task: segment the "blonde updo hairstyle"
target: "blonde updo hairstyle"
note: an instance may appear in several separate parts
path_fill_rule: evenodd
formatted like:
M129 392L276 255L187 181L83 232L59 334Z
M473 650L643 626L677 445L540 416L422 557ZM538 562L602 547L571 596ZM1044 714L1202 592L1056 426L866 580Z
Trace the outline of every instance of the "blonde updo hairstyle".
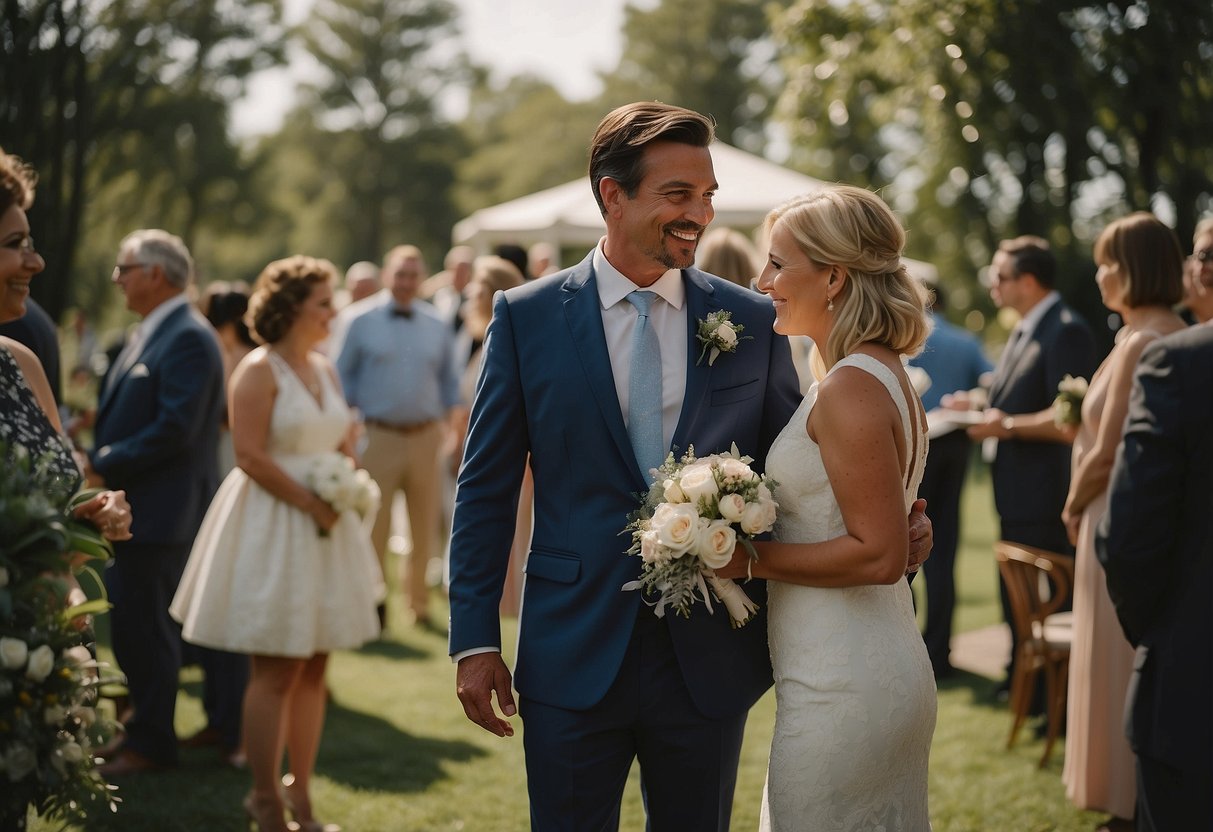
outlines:
M311 294L315 286L322 283L335 284L338 277L337 269L330 261L302 255L297 255L272 262L260 273L254 285L245 319L253 339L262 344L274 344L285 336L296 319L300 308Z
M764 228L768 237L776 224L782 222L806 256L818 266L837 265L846 270L847 278L834 298L833 327L824 345L815 345L818 356L814 370L819 376L864 342L877 342L902 355L917 355L931 330L927 312L931 300L928 290L908 273L901 259L906 233L892 212L880 198L865 189L839 184L818 193L797 197L769 212Z

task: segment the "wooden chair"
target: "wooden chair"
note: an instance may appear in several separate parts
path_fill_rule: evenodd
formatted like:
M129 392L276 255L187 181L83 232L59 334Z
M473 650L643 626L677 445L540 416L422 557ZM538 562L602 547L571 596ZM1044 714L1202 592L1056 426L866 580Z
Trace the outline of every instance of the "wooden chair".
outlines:
M1059 613L1058 609L1070 595L1074 573L1074 557L1005 541L995 543L995 556L1009 595L1013 622L1018 640L1018 650L1010 692L1010 706L1014 717L1006 748L1012 747L1030 708L1038 677L1043 671L1046 686L1047 740L1039 765L1042 769L1047 763L1065 715L1069 665L1072 637L1072 616L1068 613Z

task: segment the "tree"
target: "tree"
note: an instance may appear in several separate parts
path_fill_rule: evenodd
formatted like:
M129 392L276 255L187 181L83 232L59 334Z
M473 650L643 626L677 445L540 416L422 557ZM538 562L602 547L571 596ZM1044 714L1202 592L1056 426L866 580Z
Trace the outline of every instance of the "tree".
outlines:
M603 112L635 100L661 100L714 116L721 140L755 151L762 149L766 120L781 79L774 57L766 7L786 6L789 0L776 0L765 4L749 0L717 0L711 4L691 0L664 0L651 10L628 4L624 28L625 45L619 67L604 76Z
M801 0L779 17L775 27L789 81L777 107L778 119L788 130L799 166L823 165L833 177L889 189L909 222L915 254L940 264L945 274L972 275L987 262L998 238L1035 232L1051 240L1062 264L1063 285L1093 316L1099 313L1088 261L1091 239L1110 217L1141 207L1172 211L1180 237L1190 235L1196 211L1213 200L1213 160L1208 142L1213 96L1209 57L1213 52L1213 6L1193 0L1095 3L1047 0L870 0L839 3L828 0Z
M347 151L334 158L315 157L317 162L341 179L347 195L339 228L350 237L343 253L350 259L378 259L390 245L413 241L436 258L445 252L455 215L449 193L454 180L453 165L463 152L458 131L438 118L437 98L450 85L462 81L467 76L466 58L444 46L456 32L454 10L448 0L320 0L299 33L306 49L319 62L324 78L307 89L305 105L315 112L318 124Z

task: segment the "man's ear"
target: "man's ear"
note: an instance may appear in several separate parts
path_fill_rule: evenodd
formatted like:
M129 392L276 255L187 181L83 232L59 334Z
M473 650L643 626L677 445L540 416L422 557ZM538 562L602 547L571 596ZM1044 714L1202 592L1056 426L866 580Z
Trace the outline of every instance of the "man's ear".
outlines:
M618 217L622 203L627 197L621 185L615 180L609 177L603 177L598 184L599 191L607 216Z

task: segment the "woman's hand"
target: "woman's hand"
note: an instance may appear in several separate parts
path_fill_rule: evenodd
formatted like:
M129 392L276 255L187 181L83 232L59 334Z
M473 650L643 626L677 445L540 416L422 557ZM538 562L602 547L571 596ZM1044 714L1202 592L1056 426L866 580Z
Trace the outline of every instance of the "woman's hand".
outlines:
M333 509L331 505L319 497L314 495L307 509L315 521L318 528L324 532L330 531L339 519L338 513Z
M130 530L132 521L130 506L125 497L125 491L104 491L76 508L73 514L78 519L89 521L94 524L103 537L111 541L123 541L131 539L132 535Z
M1072 546L1077 546L1078 538L1082 515L1082 511L1073 511L1067 506L1063 511L1062 516L1062 520L1065 527L1069 541Z
M713 570L718 577L739 580L745 580L751 577L751 571L753 563L745 546L739 543L735 547L731 560L727 565Z

